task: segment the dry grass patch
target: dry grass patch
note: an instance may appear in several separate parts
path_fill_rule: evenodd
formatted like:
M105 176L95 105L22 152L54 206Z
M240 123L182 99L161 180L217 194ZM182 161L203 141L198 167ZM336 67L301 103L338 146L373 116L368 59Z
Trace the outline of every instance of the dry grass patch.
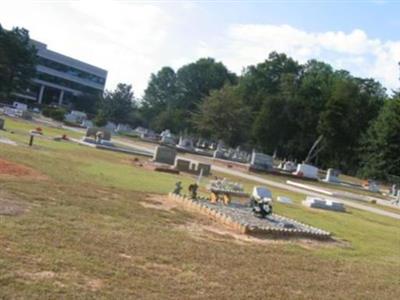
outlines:
M146 195L145 200L140 202L141 205L147 208L169 211L178 207L179 207L179 204L165 196L154 194L149 194L151 195Z

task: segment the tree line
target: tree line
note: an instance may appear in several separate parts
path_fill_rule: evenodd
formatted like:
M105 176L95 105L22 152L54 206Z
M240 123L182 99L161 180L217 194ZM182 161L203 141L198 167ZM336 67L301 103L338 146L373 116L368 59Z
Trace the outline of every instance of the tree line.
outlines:
M254 148L269 154L276 153L280 158L304 160L316 139L321 138L319 152L312 163L324 168L333 167L350 174L387 180L392 175L400 176L400 98L398 92L389 98L384 87L377 80L356 77L344 70L334 70L329 64L313 59L302 65L285 54L272 52L265 61L248 67L238 76L228 70L222 63L210 58L204 58L182 67L175 72L171 67L165 67L151 77L139 109L147 125L158 130L168 128L176 132L187 131L200 136L213 139L220 139L232 146L240 145L250 149Z
M176 133L185 133L215 140L221 140L233 147L238 145L250 150L254 148L269 154L276 153L278 157L302 161L315 141L319 139L318 153L312 162L320 167L334 167L346 173L385 180L400 175L400 89L388 95L386 90L377 80L356 77L344 70L334 70L329 64L312 59L302 64L283 53L271 52L264 62L246 67L240 75L233 73L222 63L210 58L203 58L176 69L166 66L151 76L142 99L136 98L131 85L120 83L114 91L106 91L101 98L83 94L74 101L74 107L94 115L95 123L103 125L109 121L117 123L127 123L133 126L142 125L158 131L169 129ZM24 90L29 84L27 78L33 76L32 67L35 63L34 51L26 40L30 37L25 29L12 29L11 37L0 27L0 94ZM17 62L12 49L19 45L25 60Z

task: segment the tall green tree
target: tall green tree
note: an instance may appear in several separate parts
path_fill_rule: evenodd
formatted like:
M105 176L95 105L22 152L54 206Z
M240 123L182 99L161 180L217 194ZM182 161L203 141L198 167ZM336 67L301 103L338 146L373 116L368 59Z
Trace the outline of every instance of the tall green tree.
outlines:
M376 120L369 129L363 140L360 150L361 152L361 168L358 174L364 177L385 180L389 180L392 175L400 177L400 96L395 94L395 98L385 101L385 104Z
M155 129L162 130L167 128L175 132L186 130L193 131L192 114L205 97L209 96L210 92L221 88L226 84L236 83L237 79L235 74L230 72L222 63L218 62L211 58L203 58L193 63L183 66L175 73L173 69L169 67L164 67L156 74L152 74L141 103L141 111L147 124Z
M165 110L175 108L178 103L178 99L180 95L180 91L178 87L176 73L172 68L168 67L163 67L160 71L155 74L152 74L149 82L144 94L142 101L142 109L143 113L147 118L152 119Z
M8 100L11 94L13 93L26 91L31 85L31 79L36 75L36 49L30 42L29 33L26 29L15 27L11 31L3 29L0 24L0 95Z
M100 110L98 112L98 118L104 122L104 120L113 122L117 124L122 123L129 123L133 110L136 108L134 94L131 85L119 83L114 91L106 91L104 98L101 102L100 106Z
M289 135L291 135L292 122L290 122L290 117L289 112L287 109L287 99L281 95L270 95L264 100L261 108L252 125L252 132L254 137L255 144L265 152L271 154L277 149L279 156L283 156L289 155L285 148L286 143L289 139Z
M254 66L247 67L240 81L240 88L244 101L249 105L250 105L255 112L259 111L263 104L263 100L268 96L278 94L281 90L281 78L290 74L294 77L299 77L301 72L302 68L295 60L282 53L272 52L269 55L267 60Z
M142 105L140 110L146 124L155 130L160 131L167 129L177 132L179 131L187 125L189 121L185 119L183 110L179 108L179 101L182 96L182 88L180 88L175 71L169 67L163 67L160 71L155 74L152 74L141 103Z
M321 114L325 108L326 102L330 95L333 77L333 70L331 66L322 62L314 60L309 60L303 67L299 79L299 84L296 90L296 95L289 104L291 112L290 118L294 124L293 129L293 134L287 143L288 153L299 160L305 159L310 148L319 136L317 129Z
M343 73L339 73L332 87L331 95L326 104L325 110L321 114L318 130L320 134L324 136L324 151L321 153L324 167L334 166L346 172L355 173L358 167L359 159L357 152L362 135L366 132L372 121L376 118L383 103L383 96L382 89L380 85L368 80L362 80L346 76L343 77ZM366 84L370 89L365 88Z
M236 84L237 78L235 74L230 72L221 62L217 62L212 58L202 58L195 62L184 66L177 71L177 77L178 83L182 91L182 96L179 104L181 108L194 112L203 98L209 96L211 91L222 88L226 84Z
M247 141L247 135L252 121L250 108L243 103L242 99L237 92L235 86L226 86L219 90L212 91L210 95L200 104L198 112L194 116L193 121L198 131L204 136L216 139L221 139L233 146L239 145Z
M85 93L77 96L72 99L71 101L73 108L73 109L85 112L92 115L95 115L100 107L99 107L103 98L99 95L97 95Z

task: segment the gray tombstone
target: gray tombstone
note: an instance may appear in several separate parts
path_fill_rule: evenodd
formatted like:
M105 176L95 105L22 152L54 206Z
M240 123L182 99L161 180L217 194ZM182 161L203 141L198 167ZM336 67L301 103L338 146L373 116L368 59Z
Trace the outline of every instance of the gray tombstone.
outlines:
M176 143L175 138L171 136L162 136L161 141L161 143L171 145L175 145Z
M193 140L189 138L185 138L181 136L180 136L178 144L178 147L183 149L190 150L194 149Z
M311 196L307 196L306 200L302 201L302 204L309 207L321 209L335 211L340 212L344 212L347 210L346 209L343 203L339 202L331 201L324 199Z
M283 169L284 171L293 172L295 171L297 167L295 163L291 161L287 161L283 163Z
M224 151L222 150L216 149L218 150L215 150L213 154L213 158L224 158Z
M188 172L195 173L196 175L197 169L197 164L196 163L192 163L190 166L190 171Z
M0 130L4 130L4 128L5 120L1 118L0 119Z
M391 188L391 191L390 192L392 196L397 196L397 191L398 193L397 186L396 184L393 184Z
M340 183L340 179L338 178L340 174L340 171L330 168L327 171L327 173L325 179L322 180L326 182L336 183Z
M189 172L190 170L190 161L188 160L181 159L177 159L176 162L176 166L175 164L176 169L182 172Z
M197 169L197 173L201 174L200 173L202 169L202 175L205 176L209 176L211 172L211 165L209 164L202 163L198 163Z
M155 162L162 163L166 164L173 165L175 164L176 152L176 150L168 147L162 146L157 146L157 147L154 154L153 159Z
M110 141L111 139L111 134L110 130L109 130L105 128L95 127L90 127L92 128L88 128L86 132L86 137L92 137L96 139L97 136L96 136L98 132L101 132L102 134L102 140Z
M255 152L253 151L250 163L250 167L253 169L260 170L268 170L272 169L273 165L273 159L271 156L261 153Z

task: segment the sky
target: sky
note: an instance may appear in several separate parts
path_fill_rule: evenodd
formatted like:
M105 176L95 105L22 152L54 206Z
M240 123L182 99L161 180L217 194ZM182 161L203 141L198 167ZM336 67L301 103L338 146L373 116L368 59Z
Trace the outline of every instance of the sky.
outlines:
M113 89L120 82L132 85L136 96L142 96L151 74L155 73L164 66L172 66L175 70L202 57L212 57L224 63L230 70L240 74L246 66L263 62L271 51L284 52L301 63L313 58L329 63L336 69L346 69L356 76L373 78L381 82L388 90L400 88L399 74L400 50L400 1L241 1L107 1L57 1L35 1L1 0L0 5L0 24L7 29L17 26L28 29L31 37L47 44L50 49L108 70L106 89Z

